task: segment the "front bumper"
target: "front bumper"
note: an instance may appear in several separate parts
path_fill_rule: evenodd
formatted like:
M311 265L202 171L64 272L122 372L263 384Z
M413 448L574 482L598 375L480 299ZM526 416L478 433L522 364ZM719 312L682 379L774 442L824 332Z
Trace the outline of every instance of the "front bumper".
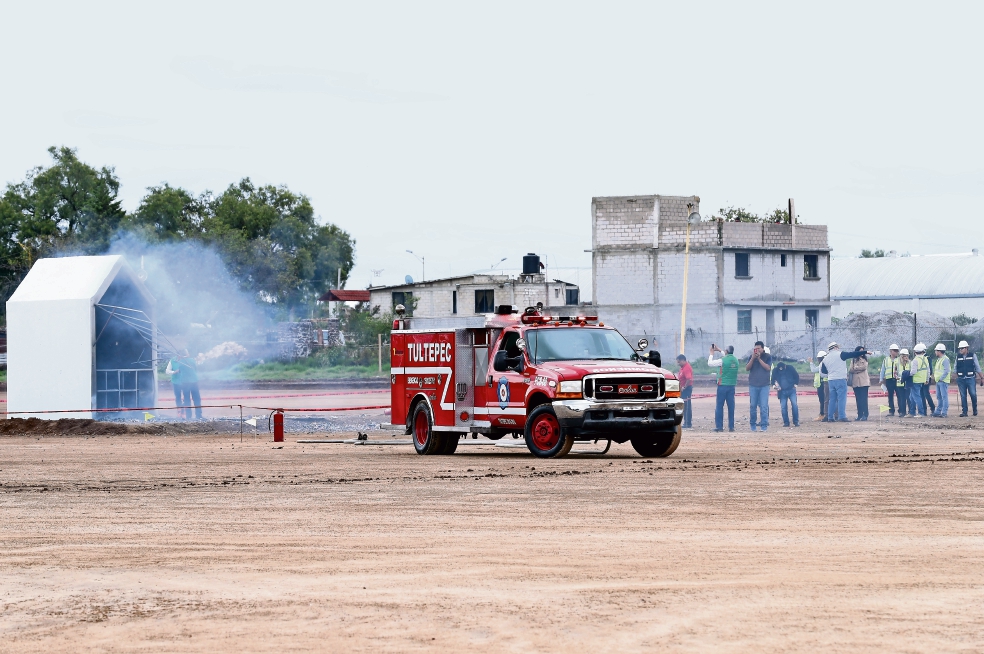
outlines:
M576 436L612 438L615 442L623 442L639 432L672 431L682 422L684 403L680 398L669 398L661 401L624 401L562 400L553 402L553 408L561 426Z

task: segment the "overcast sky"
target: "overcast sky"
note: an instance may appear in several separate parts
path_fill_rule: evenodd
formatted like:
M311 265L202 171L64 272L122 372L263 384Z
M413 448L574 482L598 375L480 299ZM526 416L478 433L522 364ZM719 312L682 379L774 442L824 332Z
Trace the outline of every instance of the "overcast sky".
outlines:
M426 258L428 278L475 271L508 256L502 268L517 269L525 252L538 252L568 276L590 274L590 197L635 194L700 195L705 216L731 204L766 213L794 197L802 222L828 224L835 256L855 255L864 247L924 253L965 251L984 245L982 137L982 3L515 3L227 2L109 3L91 2L5 3L0 53L4 102L0 103L0 181L19 181L30 167L48 163L47 146L71 145L88 164L116 166L126 209L135 208L146 187L166 181L193 191L220 190L245 176L309 195L321 219L339 224L357 239L357 264L349 288L366 287L375 268L375 283L395 283L422 270L407 248Z

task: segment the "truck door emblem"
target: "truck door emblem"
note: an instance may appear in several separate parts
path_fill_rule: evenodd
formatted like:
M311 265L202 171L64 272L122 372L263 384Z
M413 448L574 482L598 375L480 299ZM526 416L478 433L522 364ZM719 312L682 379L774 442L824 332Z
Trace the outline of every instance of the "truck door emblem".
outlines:
M510 398L510 392L508 383L506 377L499 378L497 393L498 391L499 407L504 410L508 405Z

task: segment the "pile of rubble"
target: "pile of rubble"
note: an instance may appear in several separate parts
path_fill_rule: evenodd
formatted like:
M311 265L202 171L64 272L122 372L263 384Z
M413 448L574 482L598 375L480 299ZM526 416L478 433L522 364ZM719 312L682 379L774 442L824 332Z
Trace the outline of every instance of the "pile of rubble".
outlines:
M924 342L930 349L937 343L943 343L952 354L958 340L967 340L975 351L979 350L983 342L984 321L964 326L956 325L952 319L929 312L914 314L889 311L882 311L874 313L853 314L831 325L788 341L777 343L771 346L774 355L784 359L803 360L816 355L817 350L826 348L831 341L837 341L843 349L853 349L859 344L878 354L886 354L889 344L896 343L910 349L918 342Z

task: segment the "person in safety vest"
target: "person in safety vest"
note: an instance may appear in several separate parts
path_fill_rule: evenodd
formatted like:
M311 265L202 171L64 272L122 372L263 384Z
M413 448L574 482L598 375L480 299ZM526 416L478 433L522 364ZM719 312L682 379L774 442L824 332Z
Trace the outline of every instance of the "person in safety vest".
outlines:
M946 417L948 412L949 404L948 391L951 375L951 364L949 359L946 354L946 348L944 344L940 343L935 348L936 357L933 368L933 378L936 382L937 408L932 414L937 417Z
M976 384L981 375L981 368L976 355L970 352L968 342L964 340L958 344L958 352L955 362L956 375L961 402L961 412L960 417L966 417L968 413L967 397L968 393L971 398L974 417L978 415Z
M822 370L823 359L828 354L824 349L817 352L817 363L814 365L812 357L808 359L811 371L814 373L814 387L817 392L819 403L819 415L814 421L826 421L827 378L826 370Z
M926 353L926 345L918 342L914 348L914 356L912 360L912 368L913 378L910 393L909 408L912 415L928 416L926 414L935 412L935 404L932 399L929 392L930 363ZM927 413L927 401L931 410Z
M734 432L735 389L740 361L734 356L734 346L728 346L726 355L717 360L714 355L723 352L716 345L712 344L707 366L719 368L715 413L715 432L723 432L723 420L724 404L728 405L729 431Z
M906 412L905 404L902 398L904 392L897 386L901 373L900 349L898 345L894 343L889 346L889 356L883 359L879 377L879 383L888 394L889 416L894 416L896 412L896 398L898 398L899 412L900 416L904 416Z
M904 348L900 352L900 356L898 361L899 371L899 377L897 381L897 390L900 391L899 400L899 413L900 417L905 417L912 383L912 375L908 349Z

